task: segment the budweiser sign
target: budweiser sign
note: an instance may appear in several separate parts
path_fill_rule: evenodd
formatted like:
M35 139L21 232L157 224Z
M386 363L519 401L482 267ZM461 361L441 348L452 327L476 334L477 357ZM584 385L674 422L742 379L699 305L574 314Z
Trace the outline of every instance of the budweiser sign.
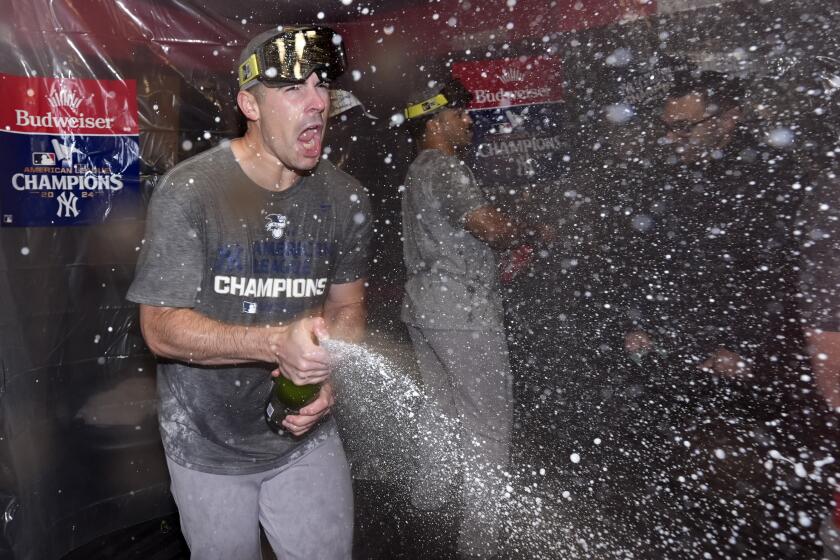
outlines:
M499 89L494 91L483 89L478 89L473 91L474 97L474 102L476 106L490 104L494 104L500 106L539 102L544 101L544 98L550 97L552 90L548 87L541 88L517 89Z
M109 131L113 129L115 118L99 117L86 117L83 113L78 116L67 116L55 115L49 111L42 115L32 115L27 110L15 109L15 125L22 129L56 128L64 131L85 128L89 128Z
M107 80L87 80L52 78L24 78L0 74L0 80L11 89L16 82L20 84L20 94L0 107L0 119L6 131L34 134L121 135L138 134L137 109L133 83Z
M563 97L561 64L559 59L548 57L523 57L512 59L500 59L488 61L473 61L454 63L452 73L474 94L470 109L483 109L562 101Z

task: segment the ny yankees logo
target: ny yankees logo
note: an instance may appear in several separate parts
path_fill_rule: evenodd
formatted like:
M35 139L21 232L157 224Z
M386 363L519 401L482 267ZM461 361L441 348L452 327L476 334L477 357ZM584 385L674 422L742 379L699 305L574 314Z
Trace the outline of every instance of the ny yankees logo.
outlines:
M71 192L64 191L57 198L59 205L57 213L57 217L77 217L80 213L77 207L78 197Z

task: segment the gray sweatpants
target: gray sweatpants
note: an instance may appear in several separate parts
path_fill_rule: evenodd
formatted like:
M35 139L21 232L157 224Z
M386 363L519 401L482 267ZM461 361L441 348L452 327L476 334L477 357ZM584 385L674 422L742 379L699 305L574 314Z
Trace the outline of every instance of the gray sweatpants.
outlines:
M349 560L352 551L353 511L351 480L347 461L338 435L332 435L316 446L282 466L269 471L247 475L226 475L210 474L188 469L167 458L171 481L171 490L179 510L182 531L190 548L192 560L257 560L261 558L259 525L261 524L278 560Z
M463 512L458 545L459 553L487 557L495 553L502 515L500 501L504 487L502 472L509 465L509 452L512 424L512 381L505 333L426 329L408 327L426 390L446 415L460 420L461 463ZM440 466L424 464L421 458L421 478ZM431 449L426 457L440 456Z

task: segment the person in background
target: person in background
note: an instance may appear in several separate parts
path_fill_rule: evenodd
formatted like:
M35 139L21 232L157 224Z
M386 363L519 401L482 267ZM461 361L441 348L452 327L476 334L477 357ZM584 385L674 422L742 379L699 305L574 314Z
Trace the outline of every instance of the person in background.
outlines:
M460 158L472 143L472 122L466 108L472 96L459 81L440 82L411 96L404 114L419 152L407 172L402 200L404 257L407 273L402 319L408 327L425 387L446 417L460 419L461 473L447 472L446 465L434 464L434 450L421 459L421 474L412 494L413 504L422 509L442 508L454 487L456 475L463 475L462 496L463 513L458 541L458 554L464 558L491 558L497 554L500 531L500 499L503 492L503 471L508 466L512 419L512 384L498 275L494 249L508 248L529 235L527 229L513 223L485 199L470 169Z
M815 92L801 106L809 110L804 114L816 114L820 116L817 122L807 123L810 138L819 149L820 158L814 161L813 181L809 181L809 192L800 210L796 225L801 243L800 284L802 319L808 356L817 390L834 417L840 412L840 180L834 155L839 148L840 136L840 60L823 56L815 58L819 66L805 65L808 73L804 78L818 78L808 93ZM840 560L840 488L835 482L833 508L821 524L820 536L823 542L823 555L826 560Z
M801 292L803 296L803 322L808 353L817 389L829 408L836 414L840 411L840 209L838 205L840 186L835 169L823 171L817 179L815 191L810 200L804 204L799 223L803 236L801 278ZM823 521L821 530L826 560L840 560L840 488L835 486L835 511Z
M789 319L795 287L791 227L800 200L796 190L790 187L800 179L791 155L757 142L742 123L745 117L746 86L738 79L716 72L707 71L699 73L686 72L676 79L659 115L661 130L659 164L648 179L656 195L637 213L644 217L642 267L624 274L635 277L633 300L645 311L636 323L643 328L630 330L624 341L627 352L645 351L656 343L702 369L731 378L750 376L767 370L793 348L795 336L783 336L791 329Z
M330 83L344 71L345 56L336 33L323 26L274 28L257 36L246 46L239 60L237 105L248 122L245 135L182 162L166 175L154 192L148 212L145 241L128 299L140 304L140 323L147 344L158 357L159 422L181 526L193 559L252 560L260 559L260 525L278 558L350 559L352 544L353 510L350 471L329 410L333 402L328 354L317 342L327 337L360 340L365 328L364 292L371 224L368 197L358 182L322 159L322 145L330 104ZM319 397L294 415L285 416L281 433L272 432L263 418L266 402L277 374L298 385L321 383Z
M359 158L360 147L365 146L372 140L368 137L374 132L373 125L378 118L367 111L365 107L359 99L349 91L340 89L330 90L331 103L327 133L327 142L324 151L328 158L337 168L345 170L353 166L353 160L362 160L355 165L360 167L366 158Z

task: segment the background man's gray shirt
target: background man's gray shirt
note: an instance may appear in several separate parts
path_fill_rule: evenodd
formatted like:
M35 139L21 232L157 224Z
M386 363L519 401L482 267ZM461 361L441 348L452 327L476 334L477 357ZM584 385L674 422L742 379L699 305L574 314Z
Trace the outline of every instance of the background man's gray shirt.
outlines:
M404 257L408 276L401 320L418 328L439 329L499 331L503 330L502 307L496 260L490 247L465 230L465 219L470 212L488 204L476 182L471 170L457 158L435 150L423 150L408 169L402 201Z
M155 306L190 308L212 319L238 325L278 325L320 311L331 283L350 283L367 275L368 249L371 233L371 216L368 196L356 180L325 161L287 190L274 193L260 187L247 178L226 143L187 160L168 173L154 192L147 215L146 234L135 277L127 296L130 301ZM161 360L158 366L159 420L165 452L175 462L190 469L217 474L252 474L282 465L299 446L306 446L335 428L331 420L301 440L271 432L262 417L272 384L270 373L272 364L249 364L238 367L211 367Z

